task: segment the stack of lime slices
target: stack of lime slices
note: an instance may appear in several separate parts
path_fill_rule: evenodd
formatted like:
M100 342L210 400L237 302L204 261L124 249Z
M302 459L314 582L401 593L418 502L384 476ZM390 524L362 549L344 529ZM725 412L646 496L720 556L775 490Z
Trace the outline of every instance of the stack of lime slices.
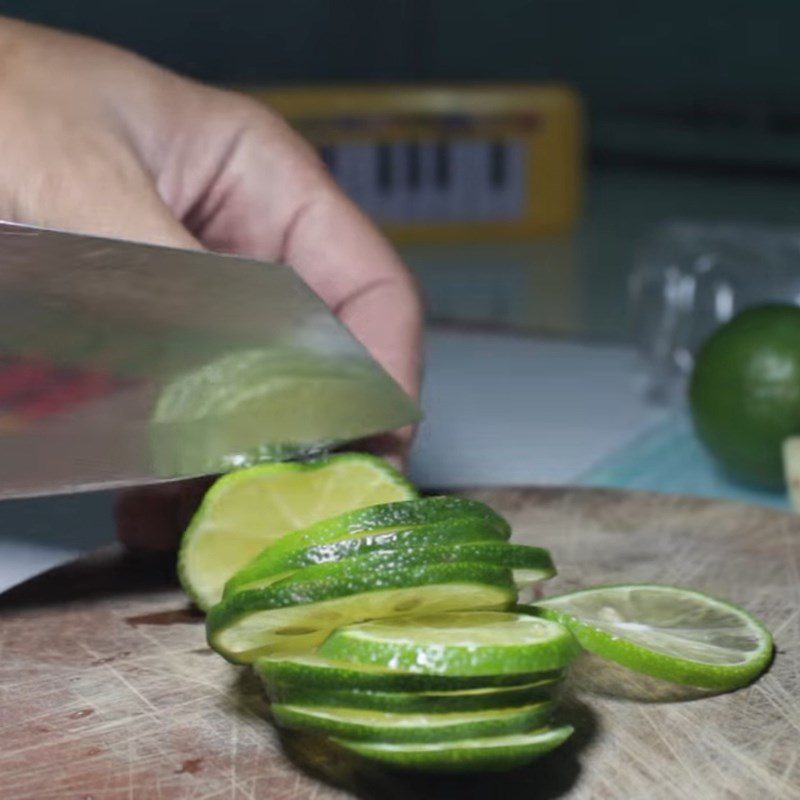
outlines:
M599 587L548 599L527 607L517 605L517 590L556 574L550 555L542 548L511 544L509 524L483 503L456 497L419 498L399 474L372 456L346 455L311 464L260 466L226 476L211 489L184 537L179 560L183 586L208 613L207 632L210 645L232 663L251 664L265 683L275 721L281 726L322 735L365 758L397 768L449 772L506 769L522 765L564 743L573 729L558 718L557 693L568 665L582 648L647 674L692 686L731 691L754 680L772 658L772 636L747 612L715 598L686 589L652 585Z
M496 611L468 611L419 616L402 616L346 626L332 633L314 655L270 656L257 659L254 667L265 683L275 719L280 725L331 736L338 744L365 757L391 766L439 771L464 771L508 768L521 765L563 743L572 733L571 726L556 723L557 692L567 666L577 653L578 646L568 630L558 624L523 613Z

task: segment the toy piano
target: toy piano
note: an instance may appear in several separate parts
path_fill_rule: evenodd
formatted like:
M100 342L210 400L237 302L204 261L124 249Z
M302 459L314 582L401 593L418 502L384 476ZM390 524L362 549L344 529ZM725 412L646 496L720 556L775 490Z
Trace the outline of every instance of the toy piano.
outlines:
M329 169L346 193L401 243L418 242L519 239L568 232L577 220L582 176L582 116L580 103L572 89L555 85L455 86L399 86L345 87L245 88L246 93L270 105L316 146Z

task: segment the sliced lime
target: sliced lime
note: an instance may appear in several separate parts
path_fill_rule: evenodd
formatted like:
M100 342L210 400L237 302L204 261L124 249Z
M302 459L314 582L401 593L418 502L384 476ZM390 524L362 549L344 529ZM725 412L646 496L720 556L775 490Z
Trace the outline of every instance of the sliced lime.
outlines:
M319 563L330 563L369 554L382 557L382 565L386 568L400 568L405 566L441 563L476 563L512 568L515 582L519 582L518 573L524 572L527 580L544 580L555 573L548 552L540 548L497 542L482 541L463 543L466 538L487 537L487 531L470 524L463 527L455 523L445 527L435 526L415 528L408 536L383 534L377 537L361 536L315 548L310 556L301 552L296 557L303 569L309 565L301 563L307 559L312 566ZM227 598L239 591L266 586L294 573L285 561L272 576L264 575L258 578L259 571L257 562L251 562L228 582L223 596ZM419 546L427 541L445 542L449 539L451 543L432 546Z
M207 617L208 643L228 660L247 664L260 655L289 652L308 652L321 642L333 629L357 621L386 617L418 610L437 612L468 608L503 608L514 602L515 591L509 570L488 565L468 564L439 564L402 567L394 554L378 553L339 562L309 567L267 587L239 592L215 606Z
M228 596L243 589L266 585L303 567L365 554L372 551L443 545L447 546L472 542L493 541L502 542L508 535L507 530L482 514L473 514L469 506L462 508L463 515L441 520L442 504L439 497L428 500L418 500L374 506L324 521L307 529L288 534L273 546L266 549L236 573L226 584L223 596ZM427 507L434 522L427 523L420 521ZM415 521L388 522L401 516ZM419 511L418 517L412 515L412 511ZM449 501L446 506L455 509Z
M578 645L568 630L559 624L522 614L492 611L464 611L460 613L407 616L352 625L334 631L319 649L319 655L328 658L413 672L452 675L487 675L534 672L561 669L573 659L578 650Z
M545 701L522 707L458 713L405 714L333 707L272 704L271 711L277 723L285 727L357 740L384 742L440 742L448 740L520 733L547 725L553 714L555 703Z
M207 610L221 598L224 584L235 572L270 544L288 532L348 510L414 497L415 492L403 476L381 459L362 454L341 454L314 462L266 464L231 473L219 479L208 492L183 537L179 553L178 571L183 587L201 609Z
M304 686L317 690L324 689L387 692L438 692L511 686L546 681L559 681L564 675L559 671L540 673L504 674L485 676L456 676L433 674L424 674L331 660L314 655L286 655L259 657L254 664L255 670L269 686Z
M423 691L393 692L346 689L318 689L296 684L267 684L267 693L273 703L300 706L324 706L336 708L362 709L403 714L465 712L526 706L553 699L560 682L552 680L542 680L538 682L508 687L494 687L441 692Z
M294 456L387 429L387 422L394 421L396 428L420 417L412 401L398 390L389 377L364 356L293 347L239 348L214 357L199 357L203 365L180 373L163 386L153 413L151 429L152 457L155 469L164 476L222 472L263 461ZM253 431L259 431L261 445L253 447Z
M427 772L454 773L509 770L526 764L563 744L574 733L571 725L552 728L545 728L535 731L503 736L429 743L405 743L369 742L335 739L337 743L367 759L399 769Z
M771 659L773 647L771 634L759 621L739 607L697 591L669 586L634 584L592 588L546 599L536 604L537 613L566 625L585 649L639 672L680 684L703 688L730 690L748 684L762 672Z

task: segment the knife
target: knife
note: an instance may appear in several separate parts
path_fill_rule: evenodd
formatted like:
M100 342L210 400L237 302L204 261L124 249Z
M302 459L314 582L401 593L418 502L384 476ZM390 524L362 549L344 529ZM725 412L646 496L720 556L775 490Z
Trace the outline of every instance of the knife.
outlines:
M413 423L420 418L419 410L289 266L237 257L136 243L0 222L0 498L59 493L152 482L214 473L265 460L303 458L327 448Z

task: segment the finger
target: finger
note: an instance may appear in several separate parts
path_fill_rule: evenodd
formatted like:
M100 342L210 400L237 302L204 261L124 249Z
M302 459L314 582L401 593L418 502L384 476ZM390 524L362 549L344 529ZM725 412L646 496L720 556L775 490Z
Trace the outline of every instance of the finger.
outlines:
M0 212L9 220L75 232L187 248L200 248L199 243L175 217L160 197L152 180L129 149L113 135L77 126L64 132L59 129L48 130L48 119L33 115L38 124L31 122L27 129L35 132L24 145L17 147L19 157L0 164ZM24 108L14 129L26 129L26 114ZM4 128L0 125L0 146L3 142Z
M207 247L267 259L288 261L407 392L416 398L419 389L421 316L419 296L411 276L393 249L367 218L337 188L310 147L281 120L261 109L251 112L227 149L224 164L214 172L214 180L202 191L203 201L193 206L186 222Z

